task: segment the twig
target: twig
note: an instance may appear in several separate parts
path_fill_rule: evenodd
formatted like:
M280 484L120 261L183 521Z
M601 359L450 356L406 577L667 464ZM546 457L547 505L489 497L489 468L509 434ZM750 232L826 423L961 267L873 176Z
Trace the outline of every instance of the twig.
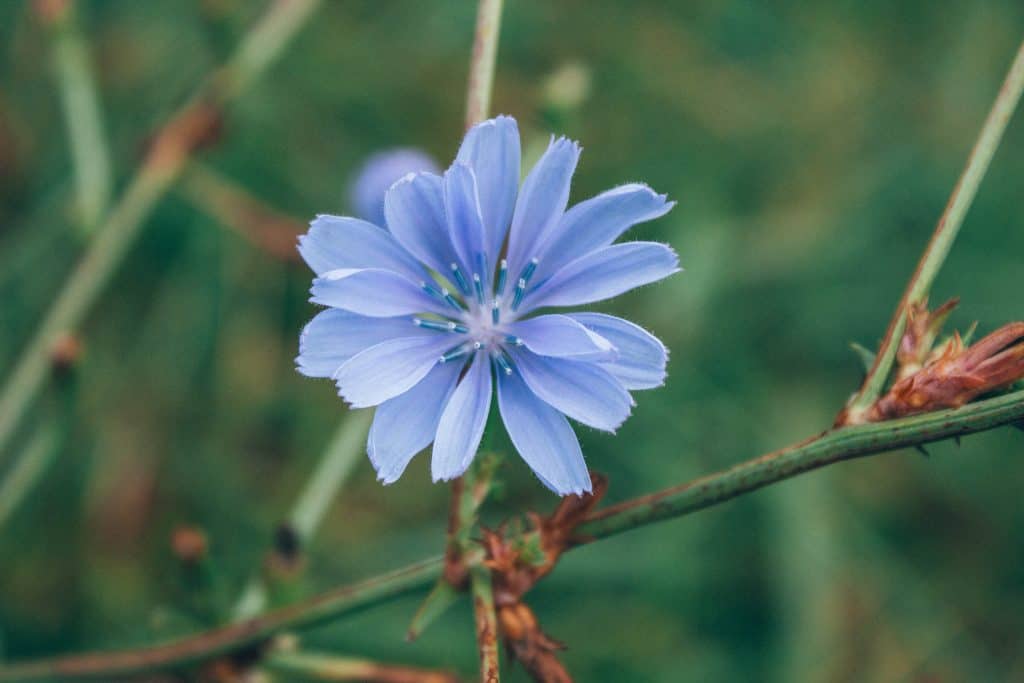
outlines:
M181 193L197 207L275 259L287 262L299 262L299 256L296 247L296 238L305 228L304 224L285 215L264 203L224 176L201 164L192 162L180 186Z
M477 564L470 571L470 581L472 589L473 605L477 635L478 654L480 659L482 683L499 683L500 679L498 640L498 628L492 584L491 570Z
M964 169L952 193L933 235L920 260L894 313L874 361L860 389L851 399L837 420L837 424L856 424L862 422L867 412L883 391L889 376L906 326L909 307L916 304L923 304L928 297L932 283L948 254L999 144L1024 88L1024 43L1022 43L990 111Z
M796 445L757 458L697 480L619 504L598 513L579 528L578 546L715 505L784 479L842 461L994 429L1024 419L1024 390L960 407L886 422L853 426L828 432ZM267 613L260 617L158 646L120 652L87 654L26 663L0 670L0 682L54 680L108 679L113 677L175 668L225 654L264 640L278 632L309 627L424 589L442 574L443 558L437 557ZM483 560L483 551L476 550L464 560L471 568Z
M71 274L34 336L26 347L0 393L0 453L11 438L19 421L37 395L47 376L50 351L56 340L79 324L104 288L155 206L178 178L191 154L210 139L220 120L220 108L244 89L276 57L302 24L319 4L319 0L276 0L243 42L235 58L213 75L158 133L143 163L121 198L107 216L85 255Z
M364 683L458 683L458 678L449 672L392 665L359 658L344 657L306 652L286 652L270 654L260 665L270 671L293 676L301 676L303 680L318 681L358 681Z
M187 638L145 648L115 652L103 652L46 660L0 669L0 682L98 680L102 681L184 667L260 643L282 631L309 627L335 619L340 615L353 613L424 588L440 575L443 558L435 557L354 585L339 588L305 601L267 613L259 617L212 630Z
M479 0L476 29L467 87L466 129L484 120L488 114L492 93L503 0Z
M53 462L57 451L57 429L51 425L39 428L0 483L0 528L2 528L7 519L25 498Z
M362 455L372 413L368 410L350 413L335 433L324 452L316 468L311 474L288 516L287 525L297 538L300 548L304 548L310 540L325 517L326 513ZM265 609L267 602L267 584L259 573L249 581L235 606L232 616L235 621L252 617Z
M53 36L53 58L61 102L70 145L75 183L77 218L84 232L90 233L107 210L112 186L112 175L109 149L89 51L80 30L72 0L48 0L35 3L37 14L50 29Z

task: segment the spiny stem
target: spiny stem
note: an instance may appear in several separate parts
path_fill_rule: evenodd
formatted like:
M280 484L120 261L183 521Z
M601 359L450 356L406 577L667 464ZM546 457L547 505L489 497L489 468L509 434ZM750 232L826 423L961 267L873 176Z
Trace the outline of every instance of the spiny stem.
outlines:
M864 414L883 392L906 327L908 309L911 305L923 303L928 297L932 285L950 250L999 144L1024 88L1024 42L1022 42L1003 84L984 123L978 138L936 228L934 233L919 262L894 313L873 364L867 375L861 388L847 405L845 423L854 424L862 421Z
M634 499L600 511L578 529L578 544L586 544L656 522L678 517L730 500L746 493L800 474L842 461L989 430L1024 419L1024 390L960 407L886 422L847 427L835 430L700 479ZM424 589L442 574L443 558L436 557L239 623L163 645L115 653L96 653L25 663L0 670L0 683L21 681L102 679L179 667L228 653L265 639L278 632L309 627L391 600L413 591ZM484 555L478 548L463 559L471 568L480 564Z
M177 180L190 156L211 130L222 106L240 93L280 52L318 5L320 0L276 0L243 42L235 58L200 87L192 98L161 129L142 165L120 199L107 215L85 255L71 274L34 336L26 347L0 393L0 453L12 437L19 421L37 395L47 376L50 352L55 342L81 322L113 274L157 203Z
M288 516L287 524L298 538L300 548L304 548L316 532L337 495L363 454L372 413L368 411L352 412L336 431L324 452L317 466L311 474ZM249 581L235 606L232 616L236 621L251 617L265 609L267 601L267 584L258 574Z
M470 569L470 577L477 636L478 653L480 659L482 683L499 683L500 677L498 639L498 627L492 585L492 578L490 570L480 565L476 565Z
M467 88L466 129L484 120L488 115L492 93L503 0L479 0L476 29Z
M59 93L70 145L75 184L77 217L84 232L91 232L106 211L111 191L112 175L108 142L104 129L100 103L88 48L77 21L74 2L68 0L64 2L36 3L36 10L42 20L50 27L53 38L53 61L59 88Z

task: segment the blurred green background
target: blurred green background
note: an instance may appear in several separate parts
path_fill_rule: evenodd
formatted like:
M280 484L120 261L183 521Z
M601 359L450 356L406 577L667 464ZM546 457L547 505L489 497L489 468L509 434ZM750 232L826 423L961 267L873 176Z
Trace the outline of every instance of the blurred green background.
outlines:
M611 477L609 500L619 500L713 471L816 432L828 425L863 373L849 341L874 347L966 158L1024 30L1020 0L869 2L509 0L504 13L493 108L518 117L530 156L556 131L580 140L585 148L573 189L573 202L625 181L642 180L680 202L671 214L631 234L673 244L687 272L599 308L631 318L659 335L672 351L666 387L639 395L634 415L615 437L579 428L589 465ZM299 330L312 313L305 265L275 256L224 225L204 190L228 182L301 225L317 212L345 213L348 182L367 155L389 146L420 146L446 166L460 139L475 6L466 0L382 2L328 1L264 76L228 108L219 139L160 204L79 333L83 352L75 368L52 380L0 462L0 475L39 432L56 434L55 460L38 486L0 530L0 643L10 660L144 643L203 628L210 611L189 594L169 542L174 528L187 523L205 531L216 572L212 605L231 603L264 556L274 532L346 411L329 382L304 379L293 370ZM573 552L529 597L547 631L570 646L563 659L579 681L1007 681L1024 679L1024 434L1007 429L929 448L930 459L908 451L832 467L674 522L635 531ZM27 2L0 2L0 379L5 378L88 241L77 220L68 140L53 67L54 35ZM137 166L146 140L210 70L225 61L265 4L241 0L81 2L76 15L95 69L118 195ZM441 549L449 489L430 484L427 457L421 455L398 484L382 489L363 457L310 550L298 597L434 554ZM987 332L1021 315L1024 232L1024 119L1010 128L932 298L963 297L950 325ZM403 637L418 596L307 633L303 641L324 650L471 673L476 667L471 611L461 603L412 645ZM504 493L484 514L491 524L524 509L548 510L557 502L518 461L508 460Z

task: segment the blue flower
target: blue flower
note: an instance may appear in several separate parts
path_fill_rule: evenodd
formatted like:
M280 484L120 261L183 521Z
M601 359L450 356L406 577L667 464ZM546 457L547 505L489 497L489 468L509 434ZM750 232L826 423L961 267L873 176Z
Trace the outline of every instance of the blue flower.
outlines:
M577 306L603 300L678 272L677 255L666 245L649 242L612 243L632 225L662 216L675 205L643 184L625 184L566 209L571 181L581 150L576 142L555 138L520 186L520 139L515 119L501 115L469 130L452 166L441 176L426 172L406 175L388 190L385 203L386 229L355 218L320 215L300 239L299 251L315 273L311 301L328 307L307 324L301 336L297 367L304 375L334 379L340 395L354 408L378 406L367 444L369 458L384 484L396 481L414 456L433 442L432 472L435 482L462 475L478 450L496 387L500 416L517 451L546 486L561 495L590 491L591 483L581 450L567 417L600 430L615 431L635 405L629 391L659 387L665 379L666 349L655 337L627 320L599 313L533 314L540 309Z
M375 153L367 158L359 168L349 189L349 200L352 208L358 217L381 226L385 223L384 206L386 191L397 181L407 174L424 171L439 172L438 166L432 158L423 151L415 148L394 148Z

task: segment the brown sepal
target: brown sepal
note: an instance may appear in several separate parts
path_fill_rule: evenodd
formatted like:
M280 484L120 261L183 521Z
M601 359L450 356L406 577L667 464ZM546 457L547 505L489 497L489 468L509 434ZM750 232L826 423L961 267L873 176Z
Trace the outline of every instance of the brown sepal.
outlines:
M1024 321L1007 324L966 349L958 333L947 344L930 358L923 368L897 381L886 395L879 399L868 414L868 421L877 422L942 409L960 407L980 395L1003 388L1024 377Z
M506 540L504 525L496 530L484 529L482 543L486 553L485 566L492 572L495 603L501 635L511 656L518 660L535 680L554 683L571 683L571 677L555 654L566 647L542 631L534 613L523 601L524 596L538 581L552 571L562 553L576 543L575 530L588 516L607 491L607 479L601 475L592 473L592 492L584 496L566 496L548 518L535 513L527 513L533 528L526 536L537 542L543 557L533 559L525 554L526 544L523 540Z

